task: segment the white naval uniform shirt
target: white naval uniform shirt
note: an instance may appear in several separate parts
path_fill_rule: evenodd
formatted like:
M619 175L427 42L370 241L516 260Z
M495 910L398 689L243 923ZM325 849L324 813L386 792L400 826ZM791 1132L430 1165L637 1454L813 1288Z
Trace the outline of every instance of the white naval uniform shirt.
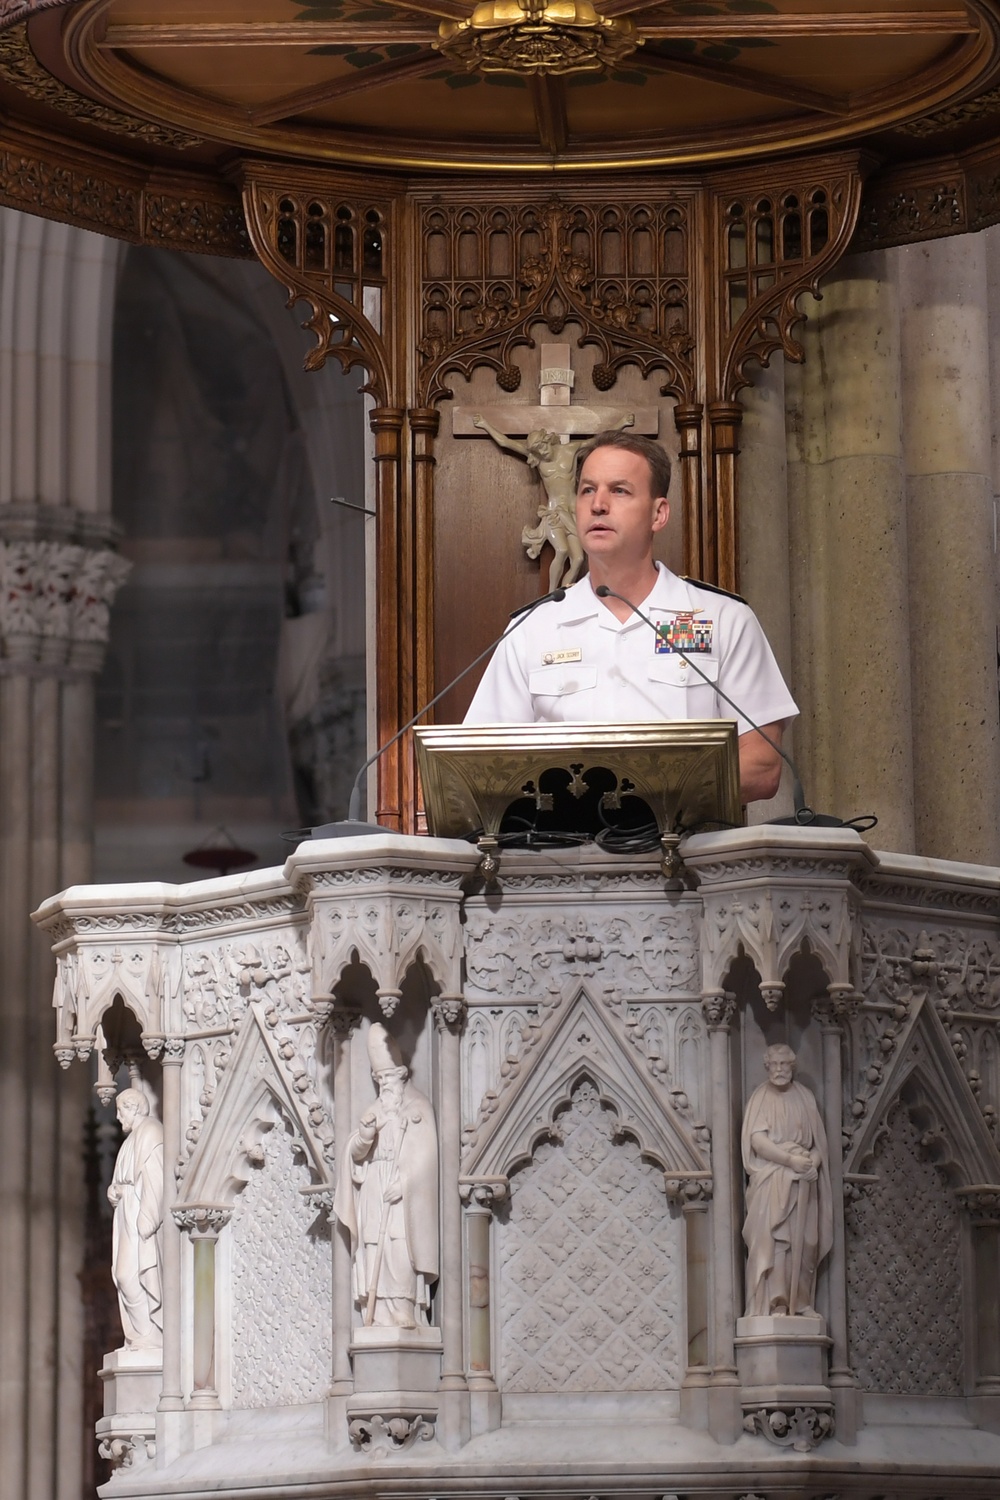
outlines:
M510 632L492 656L464 721L468 724L548 722L647 722L665 720L736 719L740 735L752 728L747 718L736 714L715 692L716 684L758 725L791 719L798 713L759 623L746 603L687 583L657 563L658 580L645 600L635 602L658 625L669 625L679 615L693 615L694 627L709 625L710 649L687 652L713 683L710 687L677 652L657 652L654 631L634 614L622 624L594 593L588 576L573 585L562 601L543 604Z

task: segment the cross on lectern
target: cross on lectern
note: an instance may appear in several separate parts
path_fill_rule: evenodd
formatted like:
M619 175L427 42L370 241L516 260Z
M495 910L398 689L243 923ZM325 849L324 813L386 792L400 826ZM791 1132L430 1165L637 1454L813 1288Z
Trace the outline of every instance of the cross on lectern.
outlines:
M659 430L659 409L655 406L636 408L623 404L613 407L598 407L571 403L571 393L575 382L570 343L541 344L540 401L537 406L513 403L503 405L453 408L453 435L458 436L481 436L483 431L474 424L475 416L481 416L496 430L510 437L525 437L531 432L543 429L555 433L564 444L573 437L588 436L618 424L630 411L634 419L628 431L656 438Z
M538 508L538 525L523 527L521 540L531 560L538 558L546 542L552 545L554 555L549 572L549 590L572 584L582 570L584 558L575 523L575 455L588 438L607 429L624 429L650 436L658 435L659 409L600 408L571 404L571 394L575 379L569 343L541 345L540 406L513 405L453 409L453 433L457 436L482 434L524 460L538 472L546 498Z

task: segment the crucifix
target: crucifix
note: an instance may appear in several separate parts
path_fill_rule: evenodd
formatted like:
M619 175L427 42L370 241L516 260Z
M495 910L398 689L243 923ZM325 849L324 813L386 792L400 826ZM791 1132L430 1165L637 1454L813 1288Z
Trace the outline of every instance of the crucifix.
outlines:
M574 583L585 561L575 524L576 456L580 448L599 431L625 429L648 436L658 436L659 408L601 408L571 404L571 394L575 380L569 343L541 344L540 406L510 404L476 409L461 407L453 408L453 433L457 436L487 435L500 447L525 459L538 473L546 497L538 508L538 525L523 527L522 542L530 559L536 559L547 541L555 553L549 572L549 590Z

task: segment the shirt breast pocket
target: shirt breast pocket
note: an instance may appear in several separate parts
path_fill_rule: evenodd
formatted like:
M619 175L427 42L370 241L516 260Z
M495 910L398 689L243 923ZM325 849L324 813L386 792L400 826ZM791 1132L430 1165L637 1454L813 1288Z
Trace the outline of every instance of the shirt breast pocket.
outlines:
M719 668L718 660L710 657L696 658L697 666L704 677L678 653L655 654L650 660L647 671L652 693L662 696L666 716L689 719L711 719L719 716L719 703L715 689Z
M597 687L597 666L580 663L558 663L529 670L528 678L529 690L532 697L561 698Z

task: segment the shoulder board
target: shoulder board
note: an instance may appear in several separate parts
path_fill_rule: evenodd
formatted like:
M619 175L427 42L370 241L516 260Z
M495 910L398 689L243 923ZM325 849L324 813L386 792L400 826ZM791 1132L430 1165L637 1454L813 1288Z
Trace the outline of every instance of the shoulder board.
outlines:
M736 593L724 589L720 587L689 576L682 575L682 581L693 586L711 593L723 596L747 605L746 599Z

